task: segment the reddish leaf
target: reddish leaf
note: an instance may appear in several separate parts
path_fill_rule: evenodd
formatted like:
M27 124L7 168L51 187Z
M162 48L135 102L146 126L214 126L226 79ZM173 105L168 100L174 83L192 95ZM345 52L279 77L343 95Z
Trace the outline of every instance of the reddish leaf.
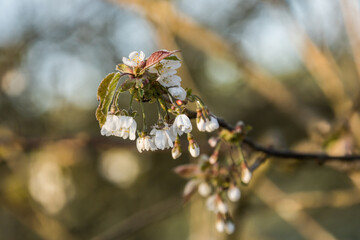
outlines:
M181 165L176 167L174 170L175 173L184 178L191 178L195 176L199 173L199 169L197 165L193 164L187 164L185 165Z
M158 63L165 58L168 57L173 54L177 52L179 52L179 50L170 51L164 50L160 50L155 52L146 60L145 69L150 67Z

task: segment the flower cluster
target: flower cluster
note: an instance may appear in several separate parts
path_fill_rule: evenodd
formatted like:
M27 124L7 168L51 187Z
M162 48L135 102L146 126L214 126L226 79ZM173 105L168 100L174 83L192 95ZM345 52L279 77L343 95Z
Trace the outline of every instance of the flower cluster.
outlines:
M98 98L100 102L96 115L101 127L101 134L107 136L117 136L125 139L136 140L136 131L138 136L136 141L136 145L139 152L161 150L172 148L172 156L175 160L182 154L182 150L179 137L186 133L189 144L188 149L191 156L195 157L199 156L200 152L199 146L191 133L193 129L190 119L186 113L189 111L187 104L190 102L195 102L198 116L196 121L199 131L203 131L212 132L219 128L219 124L215 116L211 115L206 106L197 95L191 95L191 90L186 90L181 87L181 79L177 74L177 70L182 64L175 54L177 51L167 51L163 50L153 53L147 60L143 51L137 52L135 51L130 53L128 58L124 57L123 62L115 67L119 72L108 75L101 83L98 90ZM146 103L156 103L158 107L158 119L149 130L147 126L146 116L142 106ZM129 110L119 109L117 100L120 93L128 91L131 95ZM137 112L132 109L133 100L139 102L142 112L142 131L137 130L137 124L136 120Z
M111 136L111 135L119 137L123 137L121 138L126 139L129 137L130 140L135 140L136 136L136 132L137 124L134 118L127 116L123 116L119 115L119 116L109 113L106 121L101 130L101 134L107 136Z
M182 155L180 136L186 135L188 142L188 150L191 156L197 158L200 154L200 149L192 133L193 127L190 118L196 118L196 127L201 132L213 132L219 128L219 121L209 110L205 103L189 89L181 88L181 78L177 75L177 71L181 66L181 61L175 56L176 51L161 50L153 53L147 59L143 52L131 52L128 58L123 57L123 63L116 66L117 72L112 73L105 77L98 88L98 95L99 105L96 112L96 116L101 128L101 134L105 136L116 136L125 139L136 140L136 146L139 152L171 149L171 155L175 160ZM190 179L184 188L184 199L189 199L196 190L200 195L207 198L206 203L209 210L217 215L216 226L217 231L230 234L234 232L235 226L229 211L228 202L236 202L240 200L241 194L239 187L240 183L247 184L251 181L252 174L242 154L240 143L246 133L244 124L240 121L232 132L222 128L217 136L209 138L209 145L215 149L209 157L201 157L197 164L189 164L180 166L174 171L181 176ZM225 161L220 154L221 146L224 142L238 149L238 158L234 160L231 153L231 161ZM156 104L158 117L156 121L149 128L144 109L144 104ZM131 97L128 109L120 109L118 101L119 95L127 91ZM141 110L140 115L133 108L133 102L138 102ZM138 129L137 117L142 119L142 130ZM191 108L191 103L195 104L193 112Z
M237 157L235 159L232 153L230 161L225 161L219 160L219 154L222 143L231 141L234 137L240 137L238 128L236 128L233 133L222 132L219 137L213 137L209 139L210 146L214 148L213 154L210 157L206 155L201 156L197 164L188 164L179 166L174 170L177 174L185 178L190 179L184 189L184 198L188 199L197 191L201 196L206 198L206 205L209 211L216 213L217 218L215 226L218 232L224 232L231 235L235 230L235 225L230 213L229 202L238 202L241 197L241 192L239 187L241 183L246 185L251 181L252 174L244 158L240 145L237 145Z

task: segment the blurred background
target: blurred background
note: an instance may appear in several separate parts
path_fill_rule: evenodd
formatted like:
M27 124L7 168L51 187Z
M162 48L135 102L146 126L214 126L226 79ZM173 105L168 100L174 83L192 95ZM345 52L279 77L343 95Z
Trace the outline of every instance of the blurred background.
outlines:
M217 233L214 227L216 216L207 211L203 199L196 196L187 205L182 204L181 194L186 181L175 175L172 170L175 166L192 161L186 152L177 160L172 159L169 151L138 154L135 143L112 137L102 137L95 117L97 85L130 51L144 51L147 56L158 49L179 50L183 65L180 71L184 87L190 87L205 100L212 112L234 125L239 119L253 127L250 137L262 144L308 152L326 152L330 154L359 154L360 138L359 92L360 88L360 2L356 0L195 0L62 0L0 0L0 240L34 240L127 239L138 240L166 239L177 240L242 239L247 240L360 239L358 224L360 216L360 163L329 162L325 164L313 161L270 159L257 170L250 185L242 188L242 200L231 207L236 225L236 232L230 236ZM203 153L212 152L207 143L208 135L199 133L194 131Z

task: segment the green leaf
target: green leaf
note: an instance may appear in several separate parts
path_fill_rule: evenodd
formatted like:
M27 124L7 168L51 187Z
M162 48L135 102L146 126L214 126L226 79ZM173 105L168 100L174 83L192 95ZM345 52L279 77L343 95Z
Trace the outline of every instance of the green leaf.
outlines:
M124 64L119 64L116 66L116 70L120 71L122 73L127 73L131 74L133 73L132 69L128 66Z
M130 79L125 80L123 84L122 82L121 89L121 91L124 92L128 90L133 87L136 82L136 79L132 79L128 78Z
M164 60L171 60L176 61L180 61L180 60L177 56L173 55L172 56L166 57L165 56Z
M98 107L96 111L96 118L99 122L100 127L102 127L106 120L106 117L112 100L116 89L117 84L122 74L118 73L110 73L102 80L98 88L97 98L98 98L99 103Z
M192 92L192 89L188 89L186 90L187 96L187 97L191 96Z

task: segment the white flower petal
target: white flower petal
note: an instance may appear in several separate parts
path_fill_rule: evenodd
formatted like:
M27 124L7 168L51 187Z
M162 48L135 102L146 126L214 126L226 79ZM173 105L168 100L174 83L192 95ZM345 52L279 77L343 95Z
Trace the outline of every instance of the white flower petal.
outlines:
M205 182L201 182L203 183L199 184L198 189L199 194L204 197L208 197L211 193L212 189L211 191L211 186L207 183Z
M177 72L176 70L168 69L161 68L159 71L160 77L161 78L163 78L171 76L176 74Z
M181 87L172 87L168 89L169 93L175 98L183 101L184 99L185 101L186 95L186 91Z
M194 143L192 144L190 144L189 147L189 151L191 155L191 156L195 158L199 156L200 152L200 149L198 145Z
M223 220L222 219L218 219L216 222L216 230L220 233L224 232L225 228L225 224Z
M212 132L219 128L219 124L217 120L217 119L212 116L210 118L210 122L208 119L206 122L206 126L205 128L207 132Z
M142 144L143 142L143 138L139 137L136 141L136 146L139 152L141 153L143 148Z
M227 192L227 195L230 201L235 202L236 202L240 199L241 195L240 189L234 186L232 187L230 187Z
M181 82L181 78L179 76L175 75L171 75L171 76L162 77L162 76L157 80L162 86L167 87L172 87L177 86L179 87Z
M227 234L232 234L235 230L235 226L233 222L231 221L227 221L225 225L225 230Z
M203 118L199 118L201 119L197 122L197 127L199 131L204 132L206 131L206 123Z
M174 69L174 70L180 67L181 66L181 62L180 61L172 60L162 60L161 63L162 64L164 68L170 69Z
M140 51L139 58L140 63L141 62L144 61L145 57L145 56L144 52Z
M129 54L129 59L131 60L138 56L140 54L136 51L134 51Z
M179 134L180 136L184 133L188 133L192 131L192 125L190 119L184 114L180 114L175 118L174 123L172 127L173 127L175 133Z

